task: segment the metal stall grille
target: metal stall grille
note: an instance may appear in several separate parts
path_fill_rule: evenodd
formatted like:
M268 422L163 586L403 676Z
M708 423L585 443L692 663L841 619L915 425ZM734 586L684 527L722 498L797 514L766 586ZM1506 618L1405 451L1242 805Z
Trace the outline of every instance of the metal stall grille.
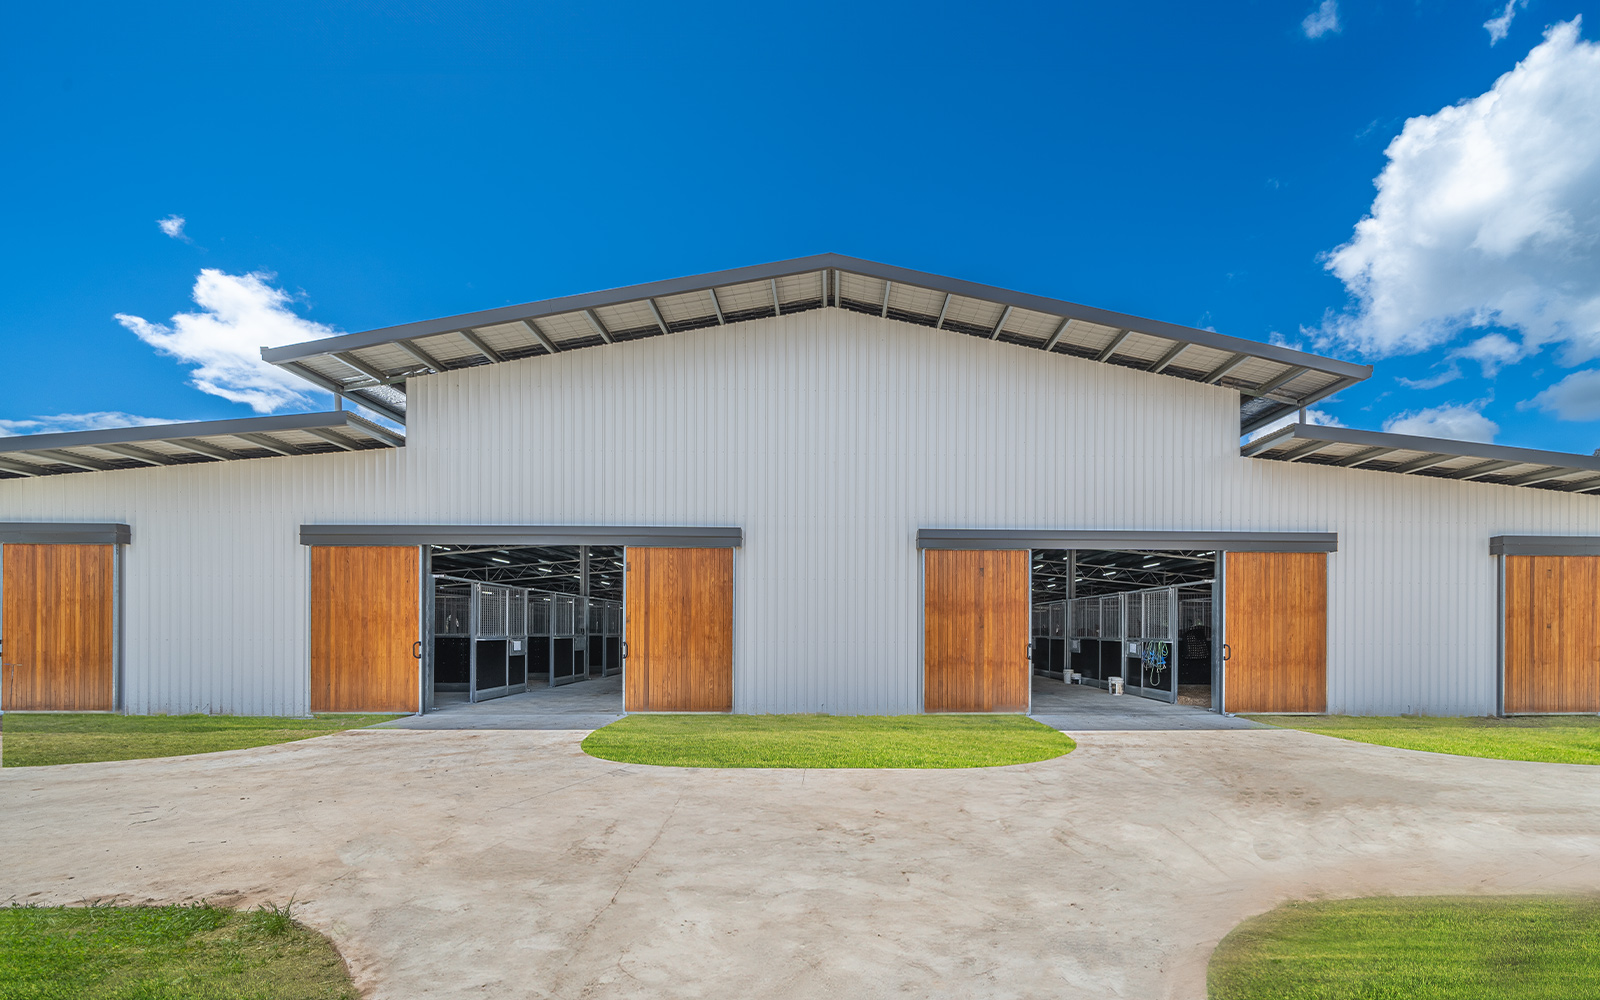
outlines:
M582 660L585 650L579 643L579 602L583 599L569 595L550 595L550 685L555 686L583 680L587 678L587 664Z
M477 632L477 638L500 638L507 635L509 589L479 584L476 588L476 594L479 604L479 622Z
M1032 648L1034 660L1034 673L1064 680L1071 671L1070 663L1071 655L1068 622L1072 613L1070 601L1064 599L1037 605L1033 608L1032 627Z
M1122 594L1127 608L1126 622L1127 662L1126 687L1129 692L1169 702L1176 702L1176 663L1177 640L1176 619L1177 587L1160 588Z
M472 650L472 701L487 700L525 689L525 660L522 679L514 682L509 627L509 606L515 589L476 583L473 588L473 599L475 606L475 623Z
M458 637L468 636L470 632L471 608L471 598L469 594L459 593L436 593L434 603L434 632L435 636Z
M1179 685L1213 686L1212 630L1214 626L1212 616L1213 601L1208 588L1206 592L1186 591L1179 594L1178 649L1177 664Z

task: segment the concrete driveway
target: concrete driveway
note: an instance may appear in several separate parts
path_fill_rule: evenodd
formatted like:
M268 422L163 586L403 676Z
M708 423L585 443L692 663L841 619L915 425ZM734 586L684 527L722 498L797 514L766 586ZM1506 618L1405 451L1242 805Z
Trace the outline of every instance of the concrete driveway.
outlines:
M0 771L0 901L282 901L294 894L303 920L333 936L363 987L376 997L1202 997L1208 953L1235 922L1290 898L1394 893L1600 891L1600 769L1435 756L1276 730L1083 733L1079 751L1059 760L1007 768L955 771L711 771L616 765L582 755L577 730L355 731L278 747L161 760Z

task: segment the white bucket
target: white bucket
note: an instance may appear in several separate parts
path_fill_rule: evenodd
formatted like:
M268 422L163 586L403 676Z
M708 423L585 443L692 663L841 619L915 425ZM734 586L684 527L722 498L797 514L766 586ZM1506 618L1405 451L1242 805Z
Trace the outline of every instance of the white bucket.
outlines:
M1070 672L1068 675L1068 684L1081 684L1082 676L1080 672Z
M1108 678L1109 692L1113 695L1124 695L1124 679L1120 676L1112 676Z

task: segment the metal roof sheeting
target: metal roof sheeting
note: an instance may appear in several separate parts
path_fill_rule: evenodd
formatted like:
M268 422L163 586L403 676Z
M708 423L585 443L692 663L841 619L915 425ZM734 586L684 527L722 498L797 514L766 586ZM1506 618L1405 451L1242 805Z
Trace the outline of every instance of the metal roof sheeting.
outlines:
M827 307L836 308L1235 389L1241 393L1241 433L1247 433L1370 376L1371 368L1262 343L835 254L810 257L484 311L264 350L262 358L403 423L407 378Z
M405 437L346 410L240 419L154 425L85 431L0 437L0 479L213 462L290 455L302 455L401 447Z
M1600 457L1407 435L1296 423L1245 444L1240 450L1244 456L1278 461L1382 471L1393 473L1580 493L1600 491Z

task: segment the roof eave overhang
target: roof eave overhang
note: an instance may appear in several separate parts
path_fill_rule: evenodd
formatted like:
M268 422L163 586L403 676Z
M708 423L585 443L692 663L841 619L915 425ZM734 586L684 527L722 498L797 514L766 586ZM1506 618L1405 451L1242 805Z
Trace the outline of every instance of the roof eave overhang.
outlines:
M1582 492L1600 489L1600 457L1439 438L1295 423L1241 445L1241 456L1295 464L1312 457L1320 467L1353 468L1458 481L1476 481L1493 472L1509 481L1484 480L1492 484ZM1343 446L1361 449L1328 462L1322 460L1329 446ZM1402 459L1389 465L1373 463L1367 456L1376 454L1387 460L1398 454ZM1453 467L1449 464L1469 459L1475 464Z
M1066 301L837 254L829 253L444 317L263 350L262 357L327 390L344 394L394 419L403 421L404 409L394 399L407 378L436 371L415 341L456 334L471 341L484 361L507 360L477 337L473 331L509 324L526 324L530 347L546 354L560 349L536 326L540 319L581 314L605 342L612 340L595 315L595 310L645 302L663 333L674 332L657 308L657 300L759 282L774 282L774 316L782 313L776 301L776 281L814 273L856 275L885 282L884 316L891 316L886 290L894 283L942 294L983 302L1006 308L994 332L997 340L1010 309L1025 310L1061 319L1062 325L1075 321L1208 350L1240 359L1256 359L1283 366L1283 371L1324 375L1315 387L1294 394L1280 389L1273 378L1254 386L1229 385L1251 400L1248 416L1241 412L1241 434L1249 432L1371 376L1371 367L1217 333ZM355 352L395 345L419 363L383 371L366 362ZM313 371L308 362L337 357L336 371L352 375L348 382ZM823 292L823 306L839 306L838 280L833 281L833 297ZM1118 363L1114 345L1097 361ZM1167 368L1165 362L1150 366L1157 373ZM1046 351L1056 347L1053 339L1042 345Z

